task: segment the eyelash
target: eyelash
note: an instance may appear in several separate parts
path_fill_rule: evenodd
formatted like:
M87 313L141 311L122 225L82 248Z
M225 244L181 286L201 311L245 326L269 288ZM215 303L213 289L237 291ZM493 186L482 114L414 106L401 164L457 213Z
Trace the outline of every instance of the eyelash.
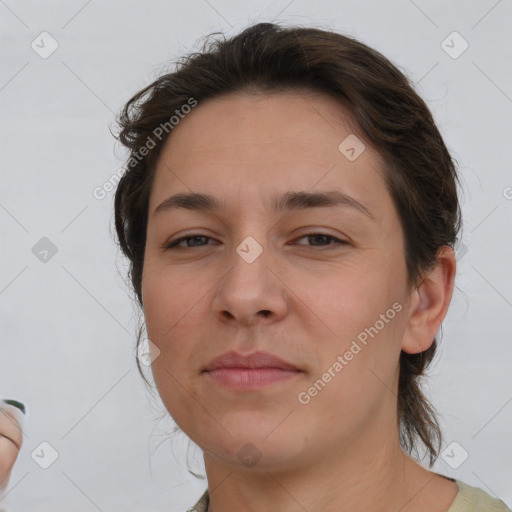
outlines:
M200 237L207 239L212 240L212 238L205 235L199 234L194 234L182 237L164 246L164 249L176 250L177 249L193 249L194 246L190 247L180 247L177 245L184 241ZM331 235L323 233L312 233L301 236L296 240L299 240L303 238L321 236L325 237L328 239L335 241L337 245L348 245L348 242L339 239ZM332 247L331 243L330 245L320 246L309 246L312 247L316 247L325 248ZM205 247L209 244L196 246L195 247Z

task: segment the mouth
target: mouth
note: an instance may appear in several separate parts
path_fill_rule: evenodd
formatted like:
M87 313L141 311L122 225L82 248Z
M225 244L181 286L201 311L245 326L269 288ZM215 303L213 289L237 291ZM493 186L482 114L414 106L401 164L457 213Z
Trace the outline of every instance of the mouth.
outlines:
M259 352L247 355L242 355L232 351L222 355L211 362L203 371L208 377L213 382L227 388L242 390L252 390L273 385L294 378L303 373L298 367L272 354L263 352Z
M295 377L301 373L299 370L287 370L279 368L254 368L250 369L244 368L222 368L206 372L207 375L215 382L226 387L236 389L256 389L278 383Z

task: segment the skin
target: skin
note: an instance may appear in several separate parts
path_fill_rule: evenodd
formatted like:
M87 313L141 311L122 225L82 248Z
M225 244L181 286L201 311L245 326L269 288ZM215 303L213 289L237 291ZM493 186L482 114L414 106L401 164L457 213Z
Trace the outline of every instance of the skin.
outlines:
M458 485L418 465L400 448L396 410L400 351L415 353L429 348L451 301L455 268L454 251L446 246L439 253L438 264L417 288L408 286L404 250L404 240L399 218L384 181L382 158L355 128L346 111L333 98L320 94L284 92L253 96L238 92L200 103L171 133L158 162L150 203L142 291L148 338L161 350L151 366L162 402L181 429L203 450L210 495L210 511L363 511L446 511L456 496ZM296 365L302 371L291 379L250 392L226 389L201 372L212 359L229 350L247 353L266 350ZM335 189L351 196L371 211L372 219L352 207L320 207L274 213L269 198L290 191L322 191ZM403 309L305 406L296 398L322 376L365 328L372 326L397 301ZM177 192L208 193L224 201L225 211L201 212L178 208L154 214L155 207ZM337 147L352 132L367 146L357 160L349 161ZM250 235L264 250L251 264L241 258L235 249ZM241 461L237 454L247 442L260 458L252 467ZM164 249L165 245L185 235L209 237L184 241L178 250ZM320 233L348 242L340 246L332 239L305 236Z
M20 451L23 439L21 428L20 424L16 418L19 413L18 409L11 405L1 403L0 406L0 493L7 487L12 469Z

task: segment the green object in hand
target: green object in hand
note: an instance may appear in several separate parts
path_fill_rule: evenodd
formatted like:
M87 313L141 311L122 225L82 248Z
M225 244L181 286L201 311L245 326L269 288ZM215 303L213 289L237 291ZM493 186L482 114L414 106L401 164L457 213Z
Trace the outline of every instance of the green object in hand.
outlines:
M26 412L24 404L18 401L9 399L5 399L3 400L6 404L11 405L19 409L24 414L26 414Z

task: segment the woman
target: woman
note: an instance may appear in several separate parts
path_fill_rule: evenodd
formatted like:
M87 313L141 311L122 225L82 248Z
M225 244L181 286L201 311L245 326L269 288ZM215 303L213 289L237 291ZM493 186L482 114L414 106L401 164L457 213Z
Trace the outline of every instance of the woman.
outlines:
M208 489L191 511L348 511L371 510L429 511L510 510L503 502L474 487L428 470L411 457L422 443L432 464L440 453L442 438L434 410L421 391L419 380L435 354L437 335L452 297L456 264L453 247L461 224L455 166L428 109L399 70L377 52L346 36L311 28L285 28L263 22L226 41L217 41L183 60L176 71L162 76L128 101L120 117L120 142L130 151L126 171L115 194L115 218L120 247L130 262L130 279L145 318L155 383L165 406L180 429L203 450Z

